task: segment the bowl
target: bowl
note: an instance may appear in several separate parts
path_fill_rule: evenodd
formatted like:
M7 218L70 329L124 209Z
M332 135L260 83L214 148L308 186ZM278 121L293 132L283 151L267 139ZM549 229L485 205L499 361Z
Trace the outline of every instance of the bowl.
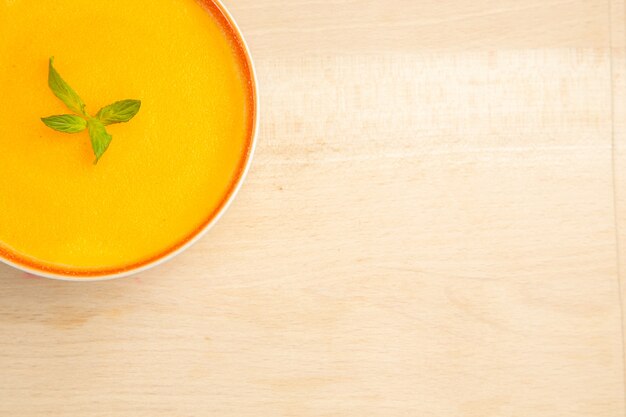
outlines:
M250 96L249 100L250 108L246 110L249 122L247 142L236 173L219 203L202 223L182 239L174 240L172 245L166 249L148 258L130 264L108 268L94 267L80 268L59 266L16 253L3 246L0 239L0 262L30 274L46 278L70 281L78 281L83 282L116 279L139 273L165 263L186 250L201 239L219 220L227 210L233 201L241 187L249 170L257 141L259 121L259 102L256 73L249 49L241 32L235 21L224 5L218 0L195 0L199 5L224 29L233 50L240 58L244 73L244 80L249 86ZM56 62L60 62L59 56Z

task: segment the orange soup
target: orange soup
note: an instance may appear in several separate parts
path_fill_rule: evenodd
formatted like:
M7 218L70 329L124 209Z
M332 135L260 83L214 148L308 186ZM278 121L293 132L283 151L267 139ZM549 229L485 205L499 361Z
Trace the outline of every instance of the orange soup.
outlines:
M67 276L102 276L132 270L168 255L197 235L221 210L239 182L250 153L256 113L252 69L240 37L220 7L209 0L60 0L50 1L0 0L0 225L0 257L29 269ZM71 112L47 88L48 58L55 56L55 67L86 103L89 114L94 115L101 107L121 99L141 99L142 109L131 122L106 127L114 139L96 166L87 133L67 134L48 129L39 118Z

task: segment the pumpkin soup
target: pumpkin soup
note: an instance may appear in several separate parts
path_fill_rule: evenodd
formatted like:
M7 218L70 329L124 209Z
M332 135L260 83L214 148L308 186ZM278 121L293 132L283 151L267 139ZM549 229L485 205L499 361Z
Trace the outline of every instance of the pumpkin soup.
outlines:
M256 113L253 75L240 37L220 7L209 0L56 0L50 3L25 0L0 0L0 215L0 257L33 270L69 276L92 276L109 275L138 268L173 252L198 234L221 210L239 182L250 153ZM69 134L52 130L42 123L41 117L69 113L64 104L51 93L47 83L50 56L56 57L55 66L81 97L90 116L117 99L141 99L141 109L131 122L106 126L113 139L96 166L89 134Z

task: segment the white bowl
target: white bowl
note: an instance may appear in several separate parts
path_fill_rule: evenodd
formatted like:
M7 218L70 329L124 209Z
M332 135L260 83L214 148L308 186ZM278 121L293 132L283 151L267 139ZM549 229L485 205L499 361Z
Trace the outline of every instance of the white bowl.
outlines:
M148 263L116 273L106 274L83 275L70 273L66 274L56 273L30 267L10 260L0 254L0 262L30 274L46 278L66 281L89 282L109 280L125 277L149 270L170 260L186 250L202 238L219 220L227 210L239 191L249 171L256 146L259 126L260 104L258 93L258 84L256 70L247 44L238 26L230 13L220 0L199 0L202 3L213 3L225 17L234 31L236 36L240 42L248 64L250 72L255 110L253 124L252 135L246 161L239 177L235 185L231 190L225 202L219 210L207 224L181 246ZM209 4L203 4L202 7L209 7Z

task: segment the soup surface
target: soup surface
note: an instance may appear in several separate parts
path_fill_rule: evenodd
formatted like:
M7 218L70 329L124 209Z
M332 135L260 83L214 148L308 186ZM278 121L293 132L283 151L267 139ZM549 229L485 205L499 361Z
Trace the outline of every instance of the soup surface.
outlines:
M250 68L237 35L218 7L209 1L189 0L0 0L0 256L35 269L66 275L101 275L125 271L159 258L183 245L208 223L223 206L240 178L250 150L255 112ZM40 122L41 117L71 113L47 86L48 58L54 55L56 69L86 103L88 112L93 115L102 107L121 99L141 99L143 107L131 122L107 126L114 140L97 165L93 165L94 157L87 132L68 134L53 131Z

